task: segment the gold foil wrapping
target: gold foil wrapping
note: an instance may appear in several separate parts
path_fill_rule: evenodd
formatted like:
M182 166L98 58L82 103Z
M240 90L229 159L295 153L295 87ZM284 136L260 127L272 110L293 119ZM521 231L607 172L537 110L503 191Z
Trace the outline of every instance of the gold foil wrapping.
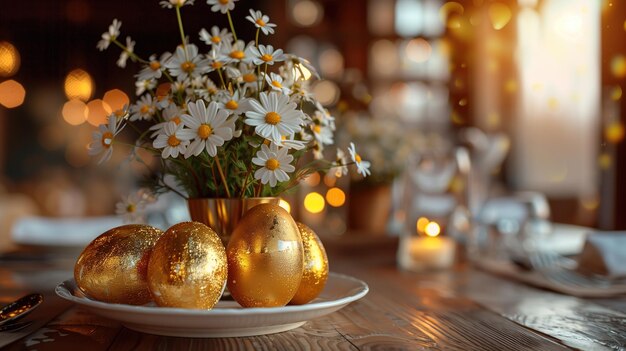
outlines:
M75 281L80 290L90 297L104 302L140 305L151 301L151 296L147 284L146 275L150 254L158 239L164 233L160 230L146 225L124 225L110 230L97 237L81 253L75 265L74 272Z
M276 307L286 305L293 297L298 289L302 277L303 265L303 252L302 243L297 225L288 212L276 205L268 204L261 204L249 210L242 218L239 224L234 231L227 248L228 266L228 288L233 298L243 307Z
M304 259L303 276L299 287L295 295L289 303L297 305L305 304L313 300L320 294L324 287L328 278L329 266L327 255L323 246L319 238L314 231L303 223L296 222L301 235L303 245Z
M211 309L218 301L224 288L228 270L227 266L225 250L217 233L202 223L194 222L184 222L175 225L168 229L155 246L148 267L148 284L156 303L160 306L201 309Z
M217 232L224 246L227 246L232 233L243 215L250 209L258 204L269 203L278 205L281 200L277 197L261 197L257 198L196 198L188 199L188 207L192 221L203 223L210 227Z

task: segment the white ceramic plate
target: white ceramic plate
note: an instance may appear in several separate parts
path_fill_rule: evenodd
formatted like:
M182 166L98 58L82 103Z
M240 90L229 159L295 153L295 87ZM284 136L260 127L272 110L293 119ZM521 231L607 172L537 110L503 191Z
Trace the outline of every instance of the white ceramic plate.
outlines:
M211 310L204 310L158 307L154 305L134 306L130 305L105 303L88 298L78 289L73 278L58 285L55 290L58 296L82 306L96 314L119 322L130 329L151 334L187 337L236 337L269 334L290 330L299 327L309 320L334 312L366 295L369 289L366 283L352 277L331 272L324 290L316 300L304 305L269 308L241 308L235 301L221 301Z

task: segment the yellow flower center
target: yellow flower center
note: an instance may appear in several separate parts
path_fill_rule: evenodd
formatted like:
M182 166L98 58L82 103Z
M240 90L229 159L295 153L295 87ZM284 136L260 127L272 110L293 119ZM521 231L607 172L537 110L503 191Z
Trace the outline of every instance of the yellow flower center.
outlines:
M259 25L261 27L263 27L267 24L260 18L256 20L255 23Z
M160 62L158 61L152 61L151 63L150 61L149 67L154 71L159 70L161 66Z
M355 154L355 160L357 163L361 163L362 161L361 156L359 154Z
M318 134L321 132L321 126L317 125L316 124L313 128L313 131Z
M223 66L222 62L216 61L214 61L211 65L214 69L218 69L222 67Z
M278 124L281 120L281 116L278 113L274 112L268 112L265 116L265 122L270 124L274 125Z
M244 58L245 57L245 53L243 51L239 50L233 50L230 54L229 56L234 59L236 59L240 60Z
M181 69L185 72L189 73L193 72L196 66L193 62L189 61L186 61L181 64Z
M207 90L209 94L213 94L217 93L217 89L212 87L210 88L207 89Z
M237 101L233 100L229 100L225 105L226 108L232 110L236 110L238 108L238 104Z
M278 169L280 165L279 161L273 158L271 158L266 161L265 166L268 169L272 171Z
M178 116L176 116L174 117L169 121L175 122L174 123L177 125L181 123L181 118Z
M263 60L265 62L269 62L273 60L273 56L269 54L264 54L261 56L261 60Z
M215 43L216 44L220 43L221 41L221 37L217 36L212 36L211 38L211 42Z
M230 0L219 0L219 3L222 5L226 5L228 4Z
M175 136L177 135L170 135L167 142L169 146L174 147L178 146L182 142Z
M136 209L136 206L133 204L128 204L126 208L126 211L129 213L134 213Z
M213 134L213 130L211 126L208 124L203 124L198 128L197 132L199 137L204 140L209 139L207 138Z
M279 88L282 88L282 84L278 81L275 80L271 82L272 86Z
M242 78L247 83L251 83L256 81L256 75L252 73L247 73L249 74L244 74Z
M101 142L103 147L108 148L110 148L112 143L113 135L111 132L104 132L102 136Z
M141 115L142 114L146 114L150 112L150 106L148 105L143 105L140 110Z

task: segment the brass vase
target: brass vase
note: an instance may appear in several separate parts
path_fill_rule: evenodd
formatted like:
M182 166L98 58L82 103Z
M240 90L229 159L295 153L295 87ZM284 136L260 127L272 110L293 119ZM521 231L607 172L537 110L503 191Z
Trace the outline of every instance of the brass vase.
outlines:
M207 225L217 232L225 247L227 246L232 233L242 217L248 210L257 205L267 203L278 205L280 201L280 197L258 197L256 198L192 198L188 199L188 207L190 214L192 220L203 223Z

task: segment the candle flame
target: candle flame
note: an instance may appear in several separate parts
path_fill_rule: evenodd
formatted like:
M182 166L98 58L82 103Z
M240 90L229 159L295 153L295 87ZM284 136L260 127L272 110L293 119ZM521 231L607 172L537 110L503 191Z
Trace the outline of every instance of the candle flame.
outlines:
M424 230L427 235L431 237L435 237L439 235L441 230L439 224L433 221L431 221L426 225L425 230Z

